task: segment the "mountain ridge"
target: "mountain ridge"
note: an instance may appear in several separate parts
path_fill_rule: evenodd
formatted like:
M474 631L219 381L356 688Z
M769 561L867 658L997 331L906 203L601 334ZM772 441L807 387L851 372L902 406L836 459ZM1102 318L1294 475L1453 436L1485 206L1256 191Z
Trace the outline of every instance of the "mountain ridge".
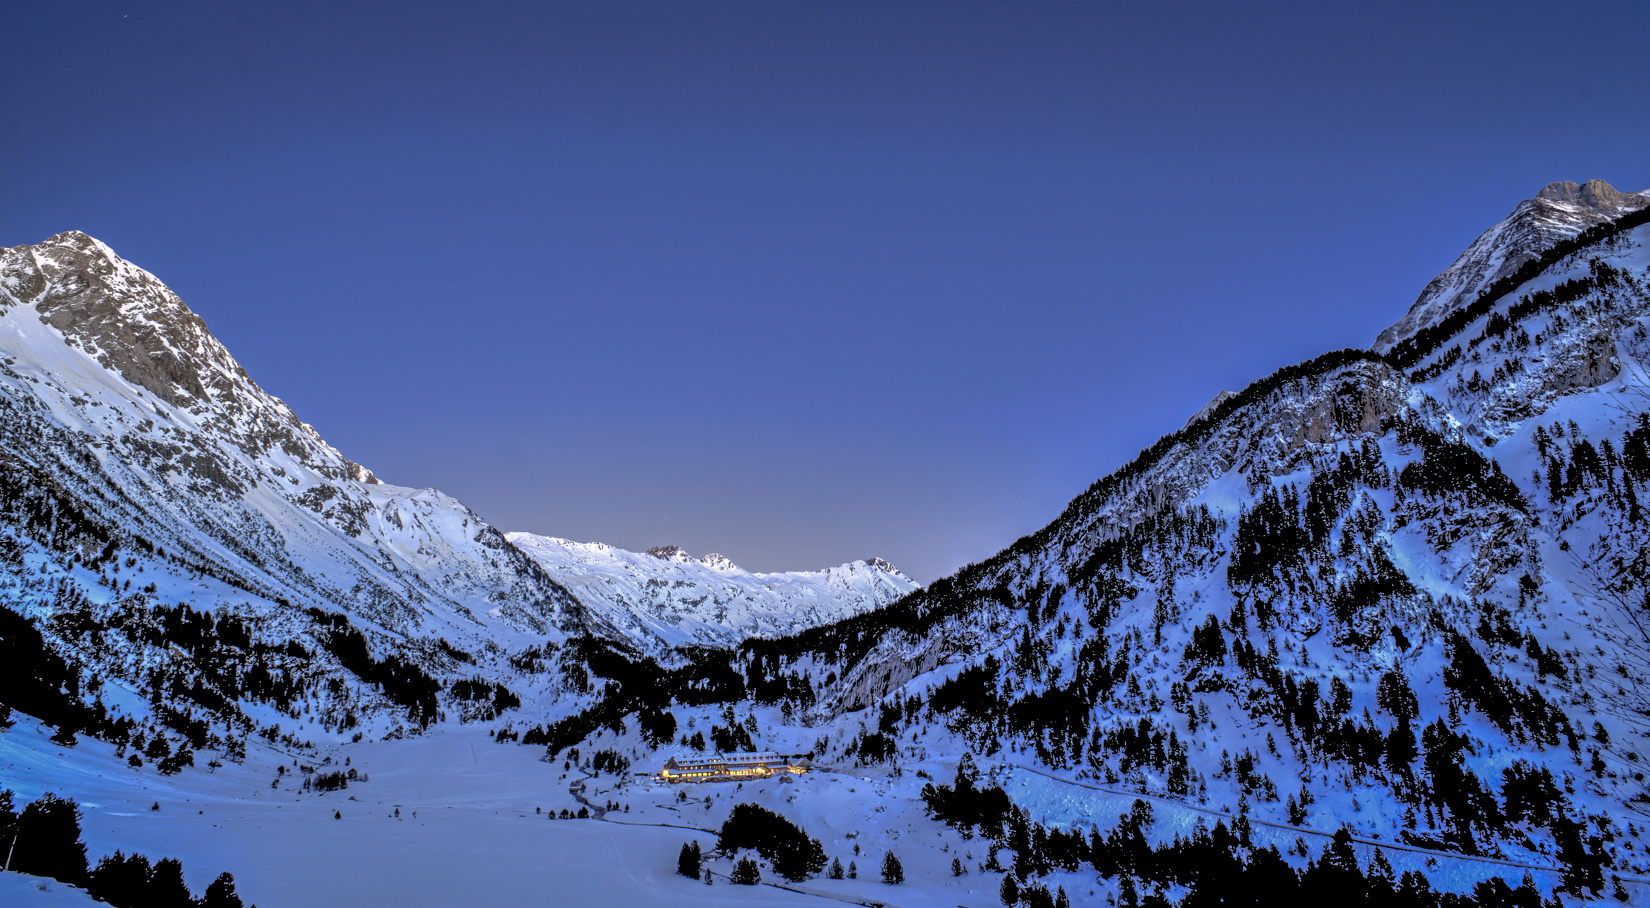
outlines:
M860 560L817 571L751 573L716 553L695 560L677 546L656 547L640 554L599 543L584 543L514 531L505 537L539 563L552 577L579 597L585 607L601 614L637 648L657 656L675 647L691 645L734 647L747 638L781 636L805 627L839 620L883 605L917 588L917 584L881 559Z
M1636 193L1621 193L1605 181L1593 179L1581 184L1565 181L1550 183L1532 198L1521 203L1504 219L1478 237L1446 270L1430 281L1402 319L1382 331L1371 347L1384 353L1406 338L1449 315L1485 287L1510 274L1554 244L1621 215L1650 206L1650 189Z

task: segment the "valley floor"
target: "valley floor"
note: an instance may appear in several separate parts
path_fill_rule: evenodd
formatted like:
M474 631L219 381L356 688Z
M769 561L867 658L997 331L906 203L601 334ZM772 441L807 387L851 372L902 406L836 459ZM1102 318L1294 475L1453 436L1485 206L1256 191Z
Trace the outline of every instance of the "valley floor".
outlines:
M582 792L594 805L612 799L631 805L603 820L551 820L547 814L581 806L570 790L585 774L542 761L540 748L497 744L477 727L451 726L408 740L364 743L336 748L330 772L347 758L370 779L337 792L304 794L295 768L303 759L252 744L247 761L210 771L203 752L198 767L164 778L151 767L133 770L105 743L84 738L71 750L50 743L50 731L19 715L17 726L0 734L0 787L13 789L20 805L50 791L80 802L83 834L92 864L114 849L182 859L187 881L198 894L219 872L230 871L245 902L268 908L389 904L417 907L480 904L549 906L734 904L776 906L876 903L906 906L995 905L997 875L976 872L955 880L948 875L949 857L906 856L908 884L888 887L878 877L882 850L865 850L859 880L812 879L796 887L815 894L728 884L729 861L706 861L718 876L712 886L676 875L677 854L685 841L698 839L708 852L717 827L734 803L747 799L783 809L801 785L774 779L759 784L676 787L606 775L588 780ZM68 886L11 874L0 890L7 905L92 904ZM832 789L861 787L818 772L801 784ZM893 814L886 825L895 837L914 817ZM838 798L821 798L846 809L856 798ZM871 809L862 803L853 812L859 824ZM279 764L289 769L274 789ZM693 793L690 803L676 800L683 790ZM931 874L937 886L920 885Z
M540 748L495 743L480 726L446 725L420 737L331 747L331 765L252 743L246 761L209 770L202 752L198 766L172 777L130 767L104 742L84 738L72 750L50 743L49 730L20 715L16 727L0 733L0 783L25 803L48 791L78 800L91 862L115 850L182 859L188 884L198 893L221 871L233 873L242 898L265 908L389 904L417 907L480 904L547 906L626 906L730 903L767 906L882 904L911 908L996 906L1000 874L984 870L986 842L967 838L924 817L915 772L892 778L875 770L821 771L753 783L670 786L635 775L588 774L577 767L542 761ZM717 879L711 886L674 873L681 844L697 839L708 853L732 805L748 801L781 812L821 839L830 857L858 865L858 879L829 880L822 875L788 888L728 884L731 860L706 858ZM1134 797L1020 765L1003 779L1012 796L1043 822L1084 827L1126 811ZM1466 891L1488 875L1518 881L1527 868L1426 853L1381 843L1395 868L1421 870L1442 890ZM84 895L55 882L9 874L0 881L0 903L32 906L92 904ZM1153 798L1157 821L1151 838L1165 839L1222 818L1218 813ZM1066 887L1073 904L1103 904L1114 889L1087 871L1055 874L1045 882ZM301 763L323 772L344 769L344 761L368 778L330 793L302 793ZM1313 831L1256 824L1256 844L1287 850L1300 838L1317 854L1325 842ZM895 887L880 882L881 856L891 849L904 864L906 883ZM586 806L619 805L602 819L551 819ZM1555 873L1532 873L1545 892L1557 881ZM960 859L967 872L952 876L952 858ZM1358 847L1362 861L1374 854L1370 843ZM1635 897L1650 891L1631 878Z

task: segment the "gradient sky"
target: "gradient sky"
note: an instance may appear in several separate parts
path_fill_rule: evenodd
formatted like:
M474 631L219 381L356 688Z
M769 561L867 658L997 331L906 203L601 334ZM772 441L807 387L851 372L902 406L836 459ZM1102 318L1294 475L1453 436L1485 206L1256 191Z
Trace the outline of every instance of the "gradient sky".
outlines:
M748 3L321 4L232 1L198 4L12 3L0 70L0 246L33 243L71 227L93 234L173 287L260 382L346 454L395 484L443 488L499 526L641 549L667 543L724 554L752 570L803 569L880 555L926 583L1050 521L1073 495L1184 420L1215 394L1331 348L1368 345L1473 238L1550 181L1602 178L1627 191L1650 187L1650 4L1326 4Z

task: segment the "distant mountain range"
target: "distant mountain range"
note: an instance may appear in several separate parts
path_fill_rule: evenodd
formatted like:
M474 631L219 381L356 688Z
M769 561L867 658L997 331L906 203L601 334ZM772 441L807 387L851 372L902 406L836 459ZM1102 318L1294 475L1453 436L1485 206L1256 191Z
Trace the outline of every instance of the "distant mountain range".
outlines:
M820 571L752 574L717 553L696 560L676 546L658 547L641 555L598 543L582 543L524 533L511 533L505 536L582 604L588 625L600 624L604 635L656 654L684 645L733 647L749 637L777 637L877 609L918 588L916 583L879 558L857 561Z

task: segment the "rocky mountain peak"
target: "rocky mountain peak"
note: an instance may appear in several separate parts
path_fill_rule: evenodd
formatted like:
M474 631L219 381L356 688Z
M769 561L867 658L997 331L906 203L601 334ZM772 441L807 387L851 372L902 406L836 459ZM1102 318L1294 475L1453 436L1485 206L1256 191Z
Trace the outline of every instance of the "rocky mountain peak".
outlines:
M66 231L35 245L0 250L0 279L11 302L34 306L44 321L61 331L70 343L98 359L101 364L174 406L200 404L220 396L234 397L240 384L248 381L242 369L208 331L203 321L153 275L123 260L103 243L81 231Z
M1208 417L1225 401L1237 395L1234 391L1222 390L1192 416L1187 421L1184 428L1188 428Z
M885 562L853 562L819 570L761 574L747 571L723 555L711 554L696 559L676 545L659 546L639 554L610 546L517 532L508 534L507 539L582 602L604 635L624 642L638 651L666 657L671 646L689 645L733 646L750 637L771 638L830 623L888 605L916 589L918 585Z
M125 381L230 438L244 452L280 453L299 458L329 480L349 479L370 484L378 482L369 470L346 460L282 402L259 387L198 316L157 277L118 256L108 245L83 232L71 229L34 245L0 248L0 316L19 306L61 334L63 341ZM224 484L226 473L209 468L203 475L214 484ZM250 479L249 475L227 484L238 487Z
M717 570L728 571L738 570L738 566L730 559L718 553L711 553L699 559L700 563Z
M1479 291L1564 240L1572 238L1589 228L1650 205L1650 190L1640 193L1618 191L1607 182L1595 179L1579 184L1568 181L1549 183L1533 198L1520 203L1505 219L1484 233L1426 287L1405 315L1379 335L1372 348L1383 353L1408 336L1443 319L1453 310L1472 301Z
M1622 193L1606 182L1594 179L1581 184L1565 181L1550 183L1537 194L1534 200L1567 205L1579 206L1597 210L1609 210L1613 213L1643 207L1646 201L1642 193Z

